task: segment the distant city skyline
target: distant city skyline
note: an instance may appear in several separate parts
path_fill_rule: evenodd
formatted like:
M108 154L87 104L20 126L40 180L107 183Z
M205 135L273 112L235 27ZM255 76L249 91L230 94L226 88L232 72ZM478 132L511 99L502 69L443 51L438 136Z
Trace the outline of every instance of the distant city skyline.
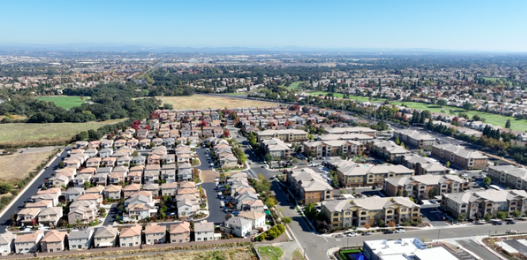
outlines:
M162 47L218 48L235 47L258 48L288 48L292 46L302 49L422 49L458 51L527 52L527 34L523 32L527 19L523 12L527 9L527 1L405 1L378 1L374 2L338 0L324 2L307 0L303 1L196 1L99 1L77 2L53 1L10 1L1 3L4 11L0 19L0 46L51 45L80 45Z

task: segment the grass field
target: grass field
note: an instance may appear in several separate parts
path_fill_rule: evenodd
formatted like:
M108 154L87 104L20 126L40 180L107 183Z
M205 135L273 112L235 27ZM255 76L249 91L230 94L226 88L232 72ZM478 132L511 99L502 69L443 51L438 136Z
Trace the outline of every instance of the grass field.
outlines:
M193 109L216 108L225 108L248 107L271 106L276 106L277 104L268 102L256 101L252 100L236 99L227 97L223 97L203 95L195 95L191 96L179 96L175 97L159 96L155 97L165 103L173 105L174 109Z
M16 180L21 180L28 176L30 172L34 171L42 162L47 161L50 155L54 153L53 151L42 151L44 152L26 153L14 153L10 155L0 156L0 165L3 165L0 169L0 182L6 182L15 184Z
M467 112L464 109L450 106L444 106L443 108L439 107L441 106L422 103L414 102L392 102L392 104L400 105L404 105L408 107L413 108L424 110L428 110L432 112L440 113L442 111L446 114L450 114L448 110L453 110L457 116L461 112L465 113L471 117L477 114L477 115L486 119L485 123L489 123L495 126L505 127L506 120L510 119L511 123L511 129L516 130L523 130L527 129L527 120L519 120L513 117L505 116L496 114L477 111L472 110Z
M266 246L262 247L258 247L258 251L263 260L279 260L283 254L284 253L282 249L278 247L270 246Z
M89 98L85 98L83 102L83 99L82 101L80 96L45 96L41 97L37 97L37 99L42 100L49 102L53 102L58 106L63 108L67 110L73 107L79 106L87 100Z
M288 87L286 87L288 90L298 89L298 86L301 85L299 84L303 82L299 81L297 82L290 83L292 84ZM284 87L286 86L282 86Z
M124 119L119 120L112 120L100 122L74 123L50 123L38 124L26 123L4 124L0 124L0 145L8 143L20 143L22 147L25 142L29 143L38 141L42 142L61 141L68 142L73 136L82 131L86 131L91 129L95 130L104 125L117 123L126 120Z
M355 100L359 102L368 101L369 101L369 97L363 96L361 96L349 95L349 98ZM308 94L317 95L326 95L330 92L316 91L318 92L311 92ZM372 97L372 102L378 101L382 101L386 100L384 98L380 98ZM341 93L333 93L334 97L341 98L343 98L344 95Z

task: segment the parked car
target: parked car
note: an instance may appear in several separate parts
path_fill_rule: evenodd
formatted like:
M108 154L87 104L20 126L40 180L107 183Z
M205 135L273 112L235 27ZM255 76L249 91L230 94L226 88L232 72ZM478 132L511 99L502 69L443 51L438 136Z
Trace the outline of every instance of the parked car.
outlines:
M405 233L405 230L403 229L397 229L396 228L395 233Z
M485 224L485 222L479 221L474 221L473 225L474 224L477 225L481 225Z
M339 234L334 237L336 238L341 238L345 236L343 234Z
M395 232L392 230L386 230L382 233L387 234L392 234Z
M519 233L515 230L507 230L507 232L505 233L510 234L515 234Z
M496 221L492 224L497 225L503 225L503 222L499 221Z
M510 220L505 223L509 225L516 224L516 222L512 220Z
M353 232L346 233L346 236L349 237L353 237L358 236L358 234L354 232Z
M368 232L363 232L362 235L365 236L371 235L371 232L367 231Z

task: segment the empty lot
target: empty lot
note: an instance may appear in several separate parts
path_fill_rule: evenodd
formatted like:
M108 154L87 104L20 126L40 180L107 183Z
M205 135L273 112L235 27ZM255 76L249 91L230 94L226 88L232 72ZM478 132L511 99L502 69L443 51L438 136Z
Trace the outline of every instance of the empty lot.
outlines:
M170 104L176 109L194 109L217 108L225 108L248 107L275 106L278 104L267 102L239 99L225 97L202 95L193 95L191 96L174 96L176 97L159 96L155 97L160 100L165 104Z
M23 179L28 176L30 172L35 171L38 165L39 165L43 162L47 161L50 155L56 153L53 151L42 151L44 152L26 153L15 153L10 155L6 155L0 156L0 165L3 165L0 169L0 182L6 182L14 184L17 180Z

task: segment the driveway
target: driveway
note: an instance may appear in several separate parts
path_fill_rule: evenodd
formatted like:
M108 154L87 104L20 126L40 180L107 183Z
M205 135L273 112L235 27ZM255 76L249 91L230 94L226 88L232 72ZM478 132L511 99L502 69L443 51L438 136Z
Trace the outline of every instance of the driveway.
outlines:
M103 223L103 225L107 226L108 225L114 225L112 224L116 221L116 217L118 213L118 208L117 210L118 203L113 203L109 209L107 209L107 215Z
M61 160L66 157L67 151L72 148L68 147L60 155L60 157L56 157L46 170L40 175L36 177L35 181L29 186L27 190L21 194L18 200L14 202L10 208L4 209L4 213L0 219L0 233L6 232L6 228L11 225L11 216L18 213L23 207L24 209L25 202L30 200L31 196L35 195L36 193L44 183L45 179L52 177L51 175L55 170Z

